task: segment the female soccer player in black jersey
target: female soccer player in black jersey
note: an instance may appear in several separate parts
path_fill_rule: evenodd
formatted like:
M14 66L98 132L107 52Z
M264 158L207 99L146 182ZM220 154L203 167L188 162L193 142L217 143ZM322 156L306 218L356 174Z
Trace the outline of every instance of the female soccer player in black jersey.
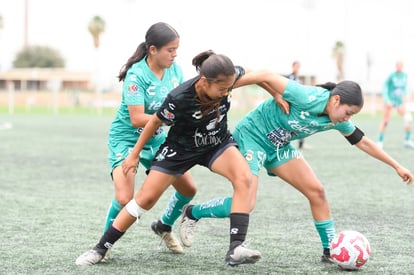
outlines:
M260 259L261 255L259 251L247 248L244 243L249 223L249 213L251 209L251 173L246 161L237 148L227 124L227 113L230 107L230 91L237 86L237 80L245 75L243 68L234 66L232 62L227 56L207 51L196 56L192 61L199 75L185 82L170 92L162 105L145 126L135 146L122 165L124 174L135 173L141 151L143 147L159 127L164 123L171 126L167 138L157 152L151 165L149 174L133 199L120 212L110 228L106 231L94 248L79 256L76 261L76 265L91 265L100 262L108 249L124 234L126 230L148 210L152 208L163 193L177 178L185 174L195 165L205 166L215 173L222 175L232 183L234 191L232 201L230 219L230 246L224 261L231 266L246 263L253 263ZM265 88L268 87L264 81L267 72L250 72L249 81L244 81L244 85L257 84Z

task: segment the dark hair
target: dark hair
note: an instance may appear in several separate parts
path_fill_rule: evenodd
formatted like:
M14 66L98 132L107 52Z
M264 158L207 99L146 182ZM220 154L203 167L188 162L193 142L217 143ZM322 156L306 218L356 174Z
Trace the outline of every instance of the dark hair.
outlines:
M356 82L352 81L345 80L340 82L337 84L330 82L324 84L316 85L317 86L324 88L330 91L331 96L334 95L340 95L340 104L355 105L362 108L364 104L364 100L360 86Z
M217 54L211 50L202 52L192 59L192 63L196 68L197 72L202 76L205 76L209 82L217 82L221 81L220 76L231 76L236 73L234 63L226 56L221 54Z
M164 46L174 40L180 37L176 30L167 23L160 22L155 24L154 24L147 30L145 38L145 42L142 42L137 48L133 55L127 60L126 64L122 67L118 76L119 81L123 81L125 79L128 69L134 64L141 60L147 55L149 47L153 45L158 49L162 48Z
M231 60L226 56L221 54L217 54L211 50L202 52L193 58L192 63L195 67L200 76L205 76L208 82L218 82L223 81L223 77L234 76L236 72L235 66ZM219 105L222 99L212 99L206 95L201 94L197 96L198 103L203 116L207 115L210 111L216 108L218 117L220 116L219 109Z

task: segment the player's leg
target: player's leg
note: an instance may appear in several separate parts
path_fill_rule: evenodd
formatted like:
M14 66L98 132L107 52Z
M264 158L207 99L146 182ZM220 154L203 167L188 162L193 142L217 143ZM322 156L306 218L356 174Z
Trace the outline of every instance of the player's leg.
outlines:
M332 218L328 201L325 195L324 188L323 186L317 178L312 169L303 157L296 158L293 158L277 167L272 169L271 172L277 175L282 179L290 184L299 191L306 196L309 201L315 227L320 237L323 249L322 261L330 261L329 256L329 246L332 240L335 236L335 231L334 222Z
M196 224L200 219L205 218L223 218L230 217L232 201L232 197L218 197L199 204L193 205L186 205L183 209L182 217L180 227L180 237L183 244L188 247L192 245L194 237ZM251 204L251 210L253 210L256 201L256 197L258 182L258 177L253 174L252 183L253 187L251 191L252 195Z
M385 104L383 110L383 117L380 123L378 137L377 142L378 146L382 148L383 147L383 143L385 136L385 132L389 122L393 106L392 108L392 106L389 102L388 104Z
M183 253L183 249L178 241L172 234L172 227L174 223L177 219L182 213L183 207L189 203L192 199L196 193L196 186L189 172L186 172L183 176L179 177L172 185L175 187L176 191L172 194L161 218L155 221L151 224L151 228L154 232L156 234L162 238L166 245L172 252L177 253Z
M121 166L124 159L129 153L129 146L132 146L127 142L121 142L113 143L109 142L108 149L109 147L109 161L111 168L111 176L113 181L115 197L112 200L107 210L103 232L104 233L108 230L114 220L121 210L134 196L135 174L124 175ZM110 249L108 249L103 260L101 261L108 261L110 256ZM120 155L124 156L121 158L118 156Z
M404 145L407 149L408 148L414 149L414 144L411 140L411 128L412 118L412 114L407 110L405 105L401 105L399 106L398 106L397 110L399 114L403 119L404 125Z
M212 171L225 177L232 183L233 189L233 196L230 217L230 244L228 252L225 259L226 263L231 266L247 263L253 263L257 261L262 257L259 251L248 249L244 244L249 223L249 214L252 208L252 195L251 191L252 185L252 176L247 162L235 146L230 146L225 149L212 163L210 167Z
M122 167L117 165L112 172L112 174L114 185L115 197L112 201L108 209L104 228L103 233L107 231L111 224L123 207L133 198L134 192L135 174L131 173L125 176L122 171Z
M112 247L117 240L120 239L125 232L134 222L138 222L140 218L145 212L153 207L163 193L176 178L175 176L163 173L155 170L151 170L141 187L138 191L133 199L123 208L107 231L103 235L93 249L86 252L77 258L76 263L78 265L90 265L95 264L101 261L108 249Z
M196 224L200 219L205 218L224 218L230 216L232 201L232 197L219 197L199 204L193 205L187 204L183 209L179 233L180 231L180 238L183 245L189 247L192 245L194 237Z

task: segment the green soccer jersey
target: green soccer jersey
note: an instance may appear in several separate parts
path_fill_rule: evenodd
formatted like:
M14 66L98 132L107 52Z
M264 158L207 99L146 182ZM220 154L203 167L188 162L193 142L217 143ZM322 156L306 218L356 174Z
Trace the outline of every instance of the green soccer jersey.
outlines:
M389 75L389 76L384 84L383 93L384 102L389 102L395 106L400 106L403 102L403 97L407 95L407 74L404 72L394 72Z
M247 115L240 121L236 128L250 129L250 135L265 148L271 149L283 147L288 144L293 140L304 138L309 136L318 132L335 129L346 135L352 133L355 129L354 124L350 121L335 123L331 122L328 116L322 114L328 101L330 94L329 90L320 87L312 86L305 86L300 84L295 81L289 80L283 95L284 100L288 101L290 105L290 113L286 115L283 111L272 98L268 99Z
M175 63L169 68L165 69L163 77L161 80L157 78L148 66L144 57L144 59L134 64L128 71L123 84L122 95L122 100L114 120L111 125L109 135L111 140L129 141L135 144L143 128L134 128L131 123L128 108L129 105L144 105L146 115L147 114L153 114L158 110L169 92L183 82L183 76L181 68ZM157 133L158 134L162 131L162 127ZM156 138L157 134L153 137Z

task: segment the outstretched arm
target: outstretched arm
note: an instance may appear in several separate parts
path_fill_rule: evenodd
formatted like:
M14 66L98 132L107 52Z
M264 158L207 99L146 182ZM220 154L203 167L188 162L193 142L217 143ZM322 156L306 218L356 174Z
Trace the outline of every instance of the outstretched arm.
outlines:
M273 96L277 93L278 94L282 95L286 87L288 80L287 78L278 74L265 70L258 71L249 71L239 79L235 82L234 88L235 88L247 85L256 84L264 88Z
M235 88L247 85L256 84L264 89L270 93L274 98L277 103L285 112L285 113L289 113L289 103L285 101L282 97L286 87L288 80L286 77L264 70L259 71L254 71L248 72L244 75L235 83L234 88Z
M402 179L405 183L409 185L413 183L413 176L409 170L402 166L395 160L378 146L371 140L364 135L359 142L355 144L358 148L371 156L387 164L395 169L397 173Z

